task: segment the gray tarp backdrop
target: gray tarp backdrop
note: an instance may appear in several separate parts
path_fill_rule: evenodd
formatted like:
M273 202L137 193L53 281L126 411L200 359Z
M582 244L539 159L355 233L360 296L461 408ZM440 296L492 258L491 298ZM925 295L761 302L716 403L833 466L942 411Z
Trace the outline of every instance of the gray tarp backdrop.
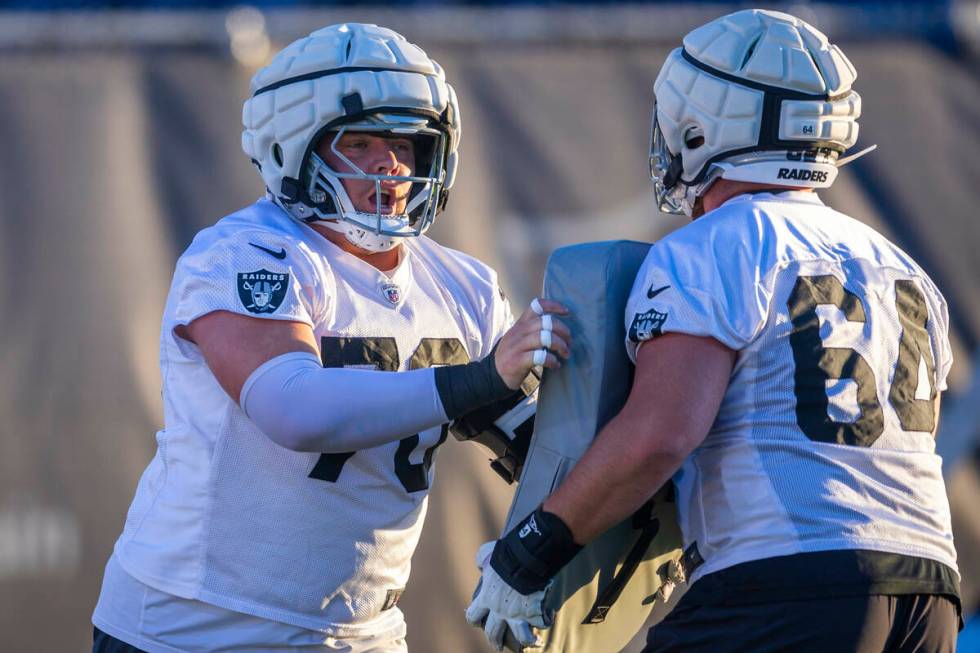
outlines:
M176 257L197 230L255 199L263 186L239 147L241 103L254 68L231 54L225 13L0 15L0 630L5 651L83 651L90 647L90 618L104 566L139 476L155 449L154 432L162 426L157 365L158 322ZM545 258L557 245L612 238L652 240L684 222L656 212L646 170L652 84L661 60L689 28L728 9L666 9L272 13L246 36L261 45L267 34L275 49L319 24L365 18L400 30L440 61L457 89L463 113L462 167L446 213L429 233L443 243L481 257L500 271L515 308L520 310L539 287ZM948 470L965 597L970 610L980 594L980 495L975 448L976 405L948 410L971 383L972 358L980 334L980 82L975 61L900 33L877 30L839 11L813 16L816 24L839 39L859 71L857 88L864 99L860 144L878 143L879 150L843 171L834 188L821 194L837 208L869 222L912 253L934 277L950 303L956 359L947 408L963 454ZM440 450L428 521L403 603L414 653L483 651L482 635L466 626L461 616L476 579L472 559L478 544L498 534L512 492L486 466L486 456L474 447L449 440Z

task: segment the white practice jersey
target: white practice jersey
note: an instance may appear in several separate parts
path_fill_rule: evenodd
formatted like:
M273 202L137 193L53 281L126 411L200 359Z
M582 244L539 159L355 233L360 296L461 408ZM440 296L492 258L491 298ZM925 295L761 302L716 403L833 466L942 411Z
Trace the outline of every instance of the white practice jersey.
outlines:
M409 576L410 559L420 537L436 448L446 439L446 427L437 427L382 446L341 454L302 453L282 448L265 437L218 384L196 346L176 335L174 329L218 309L261 319L288 320L309 324L320 344L323 365L394 371L464 362L486 356L513 319L492 270L479 262L425 238L406 239L398 269L386 275L334 245L307 226L293 220L265 198L201 232L179 260L163 318L160 354L166 427L157 434L158 451L141 479L114 554L125 571L144 584L171 594L302 627L350 636L369 629L394 605Z
M704 561L692 579L747 561L806 552L861 549L926 558L956 568L949 509L933 435L936 393L944 389L951 360L946 303L933 283L909 256L870 228L823 205L813 192L741 195L654 244L636 279L626 310L627 350L634 362L638 345L662 333L674 332L711 337L738 352L730 383L711 431L674 477L685 548L695 544Z

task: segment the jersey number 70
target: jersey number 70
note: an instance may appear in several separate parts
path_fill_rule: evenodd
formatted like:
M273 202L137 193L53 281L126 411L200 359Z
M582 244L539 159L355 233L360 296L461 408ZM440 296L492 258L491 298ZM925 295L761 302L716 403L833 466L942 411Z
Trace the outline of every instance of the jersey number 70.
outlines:
M382 371L397 372L400 362L396 339L392 337L348 337L326 336L321 338L321 356L323 366L327 368L348 367L368 367ZM394 467L396 475L407 492L415 492L428 489L428 475L435 450L447 437L448 425L443 425L440 437L436 443L424 451L422 463L412 464L408 456L419 446L420 436L416 434L401 439L394 457ZM462 343L457 338L423 338L409 360L409 369L417 369L440 365L449 365L469 362L469 357ZM308 477L329 482L337 482L346 461L357 452L322 453Z

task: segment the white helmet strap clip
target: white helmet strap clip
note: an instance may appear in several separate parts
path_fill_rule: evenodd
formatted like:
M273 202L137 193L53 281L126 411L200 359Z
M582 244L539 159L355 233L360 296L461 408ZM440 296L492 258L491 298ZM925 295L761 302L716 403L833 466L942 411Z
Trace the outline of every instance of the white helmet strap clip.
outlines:
M849 164L861 157L877 149L877 144L874 144L858 152L837 160L836 165L839 168Z

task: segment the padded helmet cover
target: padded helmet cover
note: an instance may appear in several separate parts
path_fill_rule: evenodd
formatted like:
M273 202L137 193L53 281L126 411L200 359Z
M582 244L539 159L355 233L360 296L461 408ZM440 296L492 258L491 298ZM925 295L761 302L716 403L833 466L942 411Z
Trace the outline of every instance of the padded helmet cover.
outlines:
M787 14L759 9L740 11L717 19L689 33L667 58L654 85L656 101L651 149L651 169L662 210L689 213L694 201L718 177L778 185L828 187L836 175L838 156L857 142L860 96L851 89L857 73L842 51L808 23ZM794 172L780 174L787 160L798 162Z
M320 180L325 185L318 194L311 163L317 158L314 149L323 133L345 126L370 125L375 131L384 131L389 116L413 117L430 132L438 132L442 137L431 157L434 169L417 169L425 194L434 196L433 206L414 211L411 229L391 227L395 236L420 235L434 219L436 206L444 204L455 177L460 130L460 115L454 90L446 81L443 69L421 49L390 29L368 24L347 23L324 27L288 45L251 79L251 97L244 103L242 149L257 166L269 192L294 217L304 221L353 219L353 209L339 180ZM405 134L410 125L401 119L390 126L399 134ZM376 232L383 232L380 216ZM359 227L365 220L365 214L360 214Z

